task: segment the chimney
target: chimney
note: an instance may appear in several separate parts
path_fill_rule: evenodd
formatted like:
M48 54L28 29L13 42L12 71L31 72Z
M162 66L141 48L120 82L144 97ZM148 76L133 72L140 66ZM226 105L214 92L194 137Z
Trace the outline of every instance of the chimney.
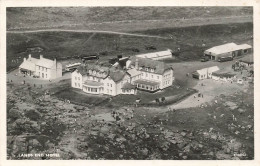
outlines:
M24 63L26 60L25 56L23 59Z
M27 59L31 60L31 54L29 54L29 58Z
M43 55L40 55L40 59L44 58L43 57Z
M137 57L135 63L135 67L138 71L138 58Z
M56 58L54 58L54 64L56 64Z

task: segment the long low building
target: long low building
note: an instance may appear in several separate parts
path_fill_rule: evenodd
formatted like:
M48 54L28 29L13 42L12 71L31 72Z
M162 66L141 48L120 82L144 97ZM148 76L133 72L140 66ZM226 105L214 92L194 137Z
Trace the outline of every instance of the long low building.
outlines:
M196 70L196 71L192 73L193 78L200 79L200 80L205 79L212 78L212 73L217 71L220 70L218 66L212 66L214 67L205 68L198 70Z
M154 60L158 60L172 58L172 52L169 48L168 50L164 51L155 52L143 54L136 55L136 57L141 58L146 58Z
M213 47L204 51L204 56L209 57L209 59L213 60L217 60L222 57L238 57L246 54L251 53L252 49L252 46L248 45L249 44L244 44L238 45L234 43L229 43L225 44Z

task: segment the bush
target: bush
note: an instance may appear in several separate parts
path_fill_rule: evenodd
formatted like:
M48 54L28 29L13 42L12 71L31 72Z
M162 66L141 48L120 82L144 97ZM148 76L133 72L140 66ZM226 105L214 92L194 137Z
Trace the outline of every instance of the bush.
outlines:
M8 118L10 118L12 120L16 120L20 118L21 116L20 112L16 109L12 108L8 111Z
M30 110L25 112L25 116L29 118L31 120L36 121L40 119L41 115L39 112L33 109Z

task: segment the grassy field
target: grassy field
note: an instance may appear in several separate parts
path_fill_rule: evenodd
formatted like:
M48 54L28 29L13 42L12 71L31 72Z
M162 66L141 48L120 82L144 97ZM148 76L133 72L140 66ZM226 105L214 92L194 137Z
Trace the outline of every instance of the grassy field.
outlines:
M164 50L168 48L174 51L175 59L170 62L190 61L197 60L202 56L204 50L213 46L229 42L242 43L247 43L252 45L253 25L252 23L246 23L242 24L234 24L210 25L181 28L171 28L151 30L141 31L135 33L159 35L170 39L168 39L129 36L113 34L93 33L65 32L46 32L22 34L7 34L7 71L8 71L17 66L22 62L23 57L27 57L29 53L26 48L37 47L44 48L42 53L46 58L68 59L75 56L83 54L100 54L105 53L101 57L100 61L106 61L110 58L119 55L130 56L142 53L150 52L152 50L146 50L145 47L151 45L155 46L157 50ZM134 52L133 49L138 49L140 52ZM180 52L176 51L178 47L182 50ZM202 44L206 44L203 48ZM38 53L35 57L39 57ZM16 60L16 62L12 62L12 60Z
M121 29L128 30L123 27L127 27L130 30L134 28L147 27L147 22L143 21L148 20L150 25L154 27L163 27L168 21L159 22L159 24L150 22L155 20L184 19L192 19L197 18L201 19L208 18L219 18L237 16L251 16L253 12L252 7L90 7L92 8L84 7L75 7L43 8L45 7L37 8L26 8L7 8L7 29L28 29L51 28L79 28L96 29L110 29L109 26L115 27L116 24L117 30ZM136 25L131 28L129 28L132 24ZM125 25L121 28L120 24Z

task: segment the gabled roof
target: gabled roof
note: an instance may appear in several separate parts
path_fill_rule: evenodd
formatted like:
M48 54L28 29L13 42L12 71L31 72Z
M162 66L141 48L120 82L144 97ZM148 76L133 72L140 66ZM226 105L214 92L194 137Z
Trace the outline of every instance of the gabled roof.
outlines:
M173 55L172 54L170 50L165 50L167 51L162 51L149 53L136 55L136 57L145 58L152 58L150 59L154 58L161 57L169 55Z
M131 69L127 70L127 73L132 77L136 76L141 74L142 73L134 68Z
M38 59L37 63L36 64L36 65L41 66L48 68L52 68L55 64L53 60L48 59L41 57L43 58Z
M205 50L205 52L206 54L215 55L226 53L238 50L242 50L251 48L253 47L247 44L244 44L238 45L234 43L228 43L226 44L225 44L213 47L207 50Z
M213 55L216 54L220 54L229 52L233 51L237 49L237 45L234 43L229 43L225 44L213 47L205 51L205 52L210 53Z
M35 71L35 63L34 63L31 61L25 60L27 61L21 62L23 63L19 66L20 68L32 71Z
M115 82L121 81L124 77L126 74L126 72L122 70L110 70L109 73L110 78Z
M135 89L136 87L136 86L130 83L126 82L122 87L122 89Z
M153 73L158 74L163 74L166 70L171 69L173 68L170 66L169 66L163 62L150 59L144 58L140 58L133 56L130 58L131 64L130 62L130 67L131 65L135 66L136 59L138 59L138 67L144 67L142 70L141 68L141 71L145 71L145 69L144 68L151 68L155 70L154 71Z
M210 73L220 70L218 66L211 66L213 67L205 68L195 71L197 72L194 72L194 74L198 73L199 75L203 75L208 73L209 72Z
M99 65L87 64L89 65L82 65L78 67L76 71L80 73L83 77L84 75L93 76L105 79L106 77L110 76L111 79L115 82L117 82L123 79L123 78L126 74L127 73L123 70L121 70L111 67L107 67ZM103 73L105 74L98 76L95 74L89 72L90 70Z
M104 75L99 76L102 78L106 78L108 76L109 72L109 68L107 67L93 64L90 64L86 65L80 65L77 69L77 70L82 76L87 75L97 76L94 74L89 72L89 70L95 71L98 72L104 73Z

